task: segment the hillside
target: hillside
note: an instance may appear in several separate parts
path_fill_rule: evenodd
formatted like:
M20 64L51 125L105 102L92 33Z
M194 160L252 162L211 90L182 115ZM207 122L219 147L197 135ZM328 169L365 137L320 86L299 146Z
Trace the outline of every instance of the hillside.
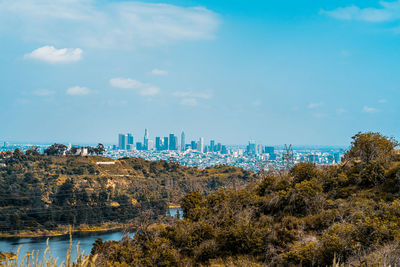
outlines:
M142 159L130 158L115 160L98 156L48 156L29 153L25 154L17 150L12 153L5 153L0 156L0 206L0 229L3 234L17 233L21 230L42 231L56 229L66 225L92 227L111 222L116 223L125 223L144 214L151 219L164 215L169 204L175 204L179 202L186 192L198 191L206 195L220 187L241 186L255 175L242 169L229 166L219 166L202 170L194 168L183 167L177 164L160 161L151 162Z
M334 261L340 262L346 266L398 266L400 262L400 165L399 156L394 149L399 143L374 132L354 135L352 146L345 156L342 165L318 167L310 163L300 163L287 172L263 173L263 181L250 183L245 189L221 189L206 196L197 191L186 195L181 203L185 219L167 223L150 224L139 230L134 238L116 242L96 242L91 254L97 254L97 266L198 266L202 265L225 266L331 266Z

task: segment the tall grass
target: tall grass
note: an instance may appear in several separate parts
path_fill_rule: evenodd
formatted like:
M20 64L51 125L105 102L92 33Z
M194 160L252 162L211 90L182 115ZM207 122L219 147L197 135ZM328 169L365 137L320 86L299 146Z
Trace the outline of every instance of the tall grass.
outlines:
M21 267L25 266L30 267L95 267L95 261L97 256L85 256L84 251L80 251L79 242L76 247L77 252L77 256L74 260L71 258L72 246L72 235L70 234L69 248L66 253L66 258L65 262L57 263L58 259L52 257L51 252L49 245L49 239L47 239L46 244L47 248L45 250L41 260L39 256L39 251L33 251L24 255L19 255L20 247L17 251L16 256L11 258L7 258L2 262L0 262L0 267Z

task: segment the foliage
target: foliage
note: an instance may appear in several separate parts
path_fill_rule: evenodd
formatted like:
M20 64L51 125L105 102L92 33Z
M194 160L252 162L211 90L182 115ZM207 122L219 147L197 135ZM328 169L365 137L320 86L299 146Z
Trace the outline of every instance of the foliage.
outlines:
M132 158L113 160L98 156L83 157L71 155L62 156L64 147L53 145L50 153L55 156L41 155L33 148L25 154L17 149L13 153L1 154L0 162L4 163L6 167L0 167L0 228L3 233L18 235L19 231L46 231L62 228L66 225L81 226L97 226L108 222L123 223L128 223L138 218L145 212L151 210L146 215L147 219L153 220L160 216L165 216L168 204L178 204L186 193L197 190L203 194L208 194L220 187L229 187L231 183L238 185L243 185L255 175L241 169L228 166L219 166L202 170L182 166L164 161L158 161L152 162L141 159ZM96 162L110 162L114 165L101 165ZM101 152L102 147L99 143L97 154Z
M347 161L341 165L319 167L309 163L302 163L295 166L287 173L265 176L262 181L249 183L245 189L220 189L208 194L198 191L191 192L182 198L181 203L185 219L144 227L135 237L121 242L98 242L96 251L99 255L99 265L119 263L119 264L153 266L159 264L169 264L175 266L223 264L228 265L234 261L238 267L241 260L249 265L294 266L332 266L352 265L357 266L378 266L383 263L398 264L400 233L400 186L395 186L400 176L399 162L393 156L397 141L374 133L366 133L353 136L353 143L347 155ZM117 255L131 250L129 261ZM112 246L112 251L107 248Z

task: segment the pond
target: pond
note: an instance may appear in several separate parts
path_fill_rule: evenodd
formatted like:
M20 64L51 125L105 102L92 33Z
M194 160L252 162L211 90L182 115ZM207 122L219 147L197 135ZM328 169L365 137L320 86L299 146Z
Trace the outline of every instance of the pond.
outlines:
M19 247L21 247L19 254L24 255L33 251L39 251L40 260L42 260L43 253L46 248L46 242L47 238L4 238L0 240L0 251L5 252L12 252L16 253ZM104 242L112 240L119 241L123 236L123 232L109 232L107 233L74 234L72 242L72 254L71 252L72 259L76 259L77 255L76 245L79 243L80 252L84 251L85 255L90 254L93 244L98 238L102 238ZM69 237L65 236L60 237L49 237L49 245L53 258L58 258L58 263L60 263L66 259L66 254L69 247ZM170 216L176 217L179 210L180 217L182 217L182 213L181 209L171 209L169 211Z

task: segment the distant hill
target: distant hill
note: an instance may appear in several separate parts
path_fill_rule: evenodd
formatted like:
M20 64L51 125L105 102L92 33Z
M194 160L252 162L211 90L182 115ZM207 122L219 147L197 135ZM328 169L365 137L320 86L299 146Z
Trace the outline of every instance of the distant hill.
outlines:
M136 158L127 158L115 160L99 156L53 156L24 154L20 150L13 153L3 153L0 158L0 231L4 234L16 233L21 230L43 231L54 230L66 225L81 226L96 226L111 222L116 223L125 223L144 214L152 220L165 213L168 205L178 203L185 194L192 191L198 191L205 195L209 194L218 188L224 187L241 186L254 177L254 173L230 166L220 166L204 169L184 167L177 164L164 161L148 161Z

